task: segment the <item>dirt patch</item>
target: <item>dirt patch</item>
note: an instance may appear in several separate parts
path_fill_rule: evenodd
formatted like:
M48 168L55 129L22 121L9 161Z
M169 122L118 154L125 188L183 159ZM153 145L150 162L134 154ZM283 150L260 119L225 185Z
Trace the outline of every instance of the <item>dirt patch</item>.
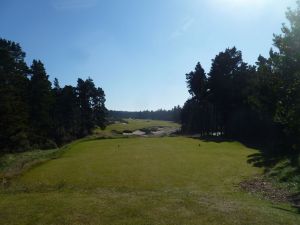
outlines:
M123 132L123 135L126 136L145 136L146 134L146 133L140 130L137 130L133 132L131 131Z
M146 133L140 130L137 130L135 131L131 134L138 136L142 136L146 135Z
M178 131L178 128L168 127L151 127L149 128L145 128L131 132L127 132L123 131L123 135L126 136L133 136L150 137L154 136L157 137L164 136L168 136Z
M270 200L273 202L292 202L293 204L293 199L291 196L292 194L288 191L282 188L275 187L271 182L262 177L256 177L253 179L244 181L240 183L240 187L247 192L251 193L252 194L257 194L261 195L265 199Z

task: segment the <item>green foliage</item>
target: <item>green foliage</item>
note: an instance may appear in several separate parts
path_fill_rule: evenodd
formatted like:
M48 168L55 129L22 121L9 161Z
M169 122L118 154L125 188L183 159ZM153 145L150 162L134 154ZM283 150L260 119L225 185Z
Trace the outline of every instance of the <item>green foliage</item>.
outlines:
M282 35L274 35L274 46L278 49L278 53L271 50L269 59L266 59L260 56L257 65L257 75L258 81L256 85L256 89L257 91L253 98L256 108L260 113L271 120L274 135L274 139L278 145L288 153L294 154L300 151L300 98L300 57L299 53L300 49L299 45L300 39L300 3L298 3L298 8L295 10L289 10L287 13L287 18L290 22L290 26L283 25L282 31Z
M187 78L188 88L192 98L187 101L182 111L182 130L185 132L197 132L203 136L220 134L232 138L265 144L273 154L277 154L292 155L300 152L300 42L300 2L298 2L298 9L287 11L287 17L291 26L284 25L282 29L282 35L274 35L274 45L278 50L278 52L271 50L269 58L259 56L256 68L243 62L242 53L235 48L227 49L223 52L220 52L212 61L212 65L207 80L204 72L199 63L194 72L187 74Z
M100 88L96 88L91 78L89 78L85 81L81 80L83 79L78 79L78 82L76 90L77 91L79 107L80 107L81 126L80 135L83 136L90 134L95 126L96 125L104 129L106 120L105 121L106 109L104 104L105 102L105 96L104 91Z
M189 90L189 93L194 97L198 99L200 99L206 95L207 93L207 80L205 72L200 63L198 63L195 68L195 71L193 71L188 74L186 74L187 85Z
M274 45L278 48L279 52L270 56L270 58L274 67L273 71L278 77L280 87L276 90L279 94L274 119L278 123L283 127L283 132L285 135L285 139L289 142L288 146L294 151L300 151L300 79L300 7L300 3L298 0L298 6L296 10L289 10L287 13L287 18L290 23L289 27L285 25L283 26L281 35L275 35L274 40Z
M13 150L18 151L24 149L28 149L29 145L28 138L28 129L29 123L28 119L29 115L28 102L28 83L27 73L28 69L24 60L25 54L17 43L1 39L0 40L0 152Z
M69 142L79 137L91 134L93 128L98 127L104 128L106 124L105 94L101 88L97 88L90 78L85 81L79 79L77 87L67 86L61 88L57 79L55 79L53 88L42 62L38 60L33 60L30 70L24 61L25 55L19 44L2 39L0 39L0 139L0 153L7 152L16 152L25 151L31 149L44 149L55 148L59 145Z
M51 83L48 79L49 77L46 73L43 63L40 61L34 60L31 67L30 74L31 78L29 84L29 98L30 118L30 122L32 131L32 135L36 137L32 139L40 139L40 142L42 142L49 137L50 133L49 133L51 126L52 121L50 114L50 110L53 106L54 99L52 93ZM35 140L32 142L36 142Z

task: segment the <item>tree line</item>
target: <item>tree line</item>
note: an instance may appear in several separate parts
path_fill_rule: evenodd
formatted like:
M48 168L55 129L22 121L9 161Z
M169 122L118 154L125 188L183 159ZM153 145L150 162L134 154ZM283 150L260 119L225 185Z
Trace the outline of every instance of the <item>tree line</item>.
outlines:
M181 108L180 106L176 106L169 110L165 110L161 109L154 111L148 111L150 110L132 112L128 111L118 111L110 110L108 113L108 117L111 119L124 119L128 118L137 119L141 119L160 120L167 121L180 122Z
M53 84L49 81L49 77L41 60L33 60L32 64L28 66L25 61L26 54L18 43L0 38L0 152L14 152L23 151L31 149L44 149L53 148L76 139L90 134L95 126L105 128L105 116L106 112L104 91L96 86L91 78L84 80L78 79L76 87L68 86L61 87L57 79L54 80Z
M198 133L203 136L210 135L222 135L226 137L242 140L259 142L265 144L274 153L286 154L295 153L299 153L300 149L300 4L298 1L298 6L296 10L288 10L287 16L290 26L283 25L281 35L274 35L274 46L276 50L271 49L268 57L259 56L256 65L250 65L244 62L242 56L242 52L233 47L221 52L213 59L210 71L206 73L199 62L194 70L186 75L187 85L191 97L186 102L182 110L181 118L182 122L182 130L186 133Z

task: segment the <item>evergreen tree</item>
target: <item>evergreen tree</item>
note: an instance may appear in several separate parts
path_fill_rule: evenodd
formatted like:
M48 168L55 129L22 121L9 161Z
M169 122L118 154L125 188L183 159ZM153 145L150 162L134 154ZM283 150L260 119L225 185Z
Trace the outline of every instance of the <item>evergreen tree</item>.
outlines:
M105 102L105 96L104 91L100 88L97 89L92 79L88 78L87 80L78 79L77 89L78 101L80 109L81 123L81 130L80 135L83 136L90 134L92 130L95 126L99 126L104 129L105 125L105 121L106 109L104 104Z
M273 137L280 149L289 152L300 152L300 67L300 45L300 3L298 0L298 6L296 10L288 10L287 17L291 26L283 25L282 30L282 34L278 35L274 35L274 45L278 50L278 52L271 50L269 60L259 56L258 64L259 82L257 86L258 94L254 97L256 105L260 112L264 113L265 117L270 119L272 124L272 130L277 131L272 133Z
M216 118L216 123L218 127L223 134L228 135L228 129L230 113L232 111L233 103L233 94L234 96L233 87L233 79L239 71L239 69L243 62L242 59L242 53L235 48L227 49L223 52L220 52L215 58L212 62L211 71L210 69L209 78L210 100L214 106Z
M198 63L195 68L195 71L193 71L186 75L187 84L189 93L193 96L191 97L196 97L199 101L202 97L204 98L207 93L207 78L205 74L205 72L200 63Z
M29 87L30 99L29 103L30 109L30 123L31 125L33 142L37 143L41 146L43 146L44 142L50 136L50 132L52 124L51 116L50 111L53 105L54 101L52 90L51 83L48 78L50 77L46 73L43 63L40 61L34 60L31 67L30 73L31 77Z
M300 1L298 1L298 7L294 10L289 10L287 13L287 18L291 26L283 26L281 35L275 35L274 40L274 45L278 48L279 52L271 56L271 60L273 61L275 73L279 74L281 82L280 95L274 120L284 127L285 141L288 147L289 147L294 151L300 151L300 53Z
M89 134L97 126L105 129L106 121L105 94L101 88L96 88L94 83L90 78L85 81L79 78L77 87L67 86L61 88L58 81L55 77L53 88L42 62L38 60L34 60L29 70L24 60L25 54L18 43L0 39L0 153L11 151L23 151L34 148L46 149L56 147L56 143L60 145Z
M105 94L102 88L94 88L94 93L92 97L93 118L95 125L101 127L99 128L104 129L106 125L106 118L107 110L105 106L105 100L106 102L105 95Z
M28 80L27 75L28 69L24 60L25 54L22 50L19 44L2 39L0 39L0 151L21 151L29 148L28 135L28 107L27 100L28 92L27 94Z

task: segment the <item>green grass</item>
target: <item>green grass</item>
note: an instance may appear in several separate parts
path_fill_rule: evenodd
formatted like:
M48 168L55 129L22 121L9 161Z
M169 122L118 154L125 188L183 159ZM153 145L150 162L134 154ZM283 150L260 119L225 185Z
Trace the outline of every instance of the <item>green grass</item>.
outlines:
M36 150L19 153L0 155L0 181L4 178L10 178L18 175L36 165L61 156L62 153L69 147L77 143L82 141L86 141L100 138L117 138L124 137L123 135L119 135L113 131L121 132L125 130L135 131L139 129L157 127L165 127L178 128L181 126L175 123L166 121L146 120L127 119L127 124L118 123L109 125L105 130L97 129L95 130L94 135L92 135L83 139L75 141L72 143L65 146L60 149L46 150Z
M12 179L17 176L21 175L21 174L35 166L51 160L59 158L64 152L74 145L82 141L88 140L93 138L88 137L88 138L75 141L67 145L66 145L59 149L41 150L34 150L25 152L5 154L0 156L0 182L6 180Z
M53 149L55 150L36 150L22 153L12 154L6 154L1 157L0 158L0 180L4 178L9 178L18 175L28 169L32 166L46 161L52 159L59 157L61 153L61 151L57 149Z
M240 190L238 183L263 171L246 163L247 156L257 152L236 142L212 143L181 137L165 137L163 138L137 138L115 139L81 141L71 145L59 158L49 161L34 167L22 175L14 179L9 187L0 191L0 224L10 225L35 224L70 225L76 224L89 225L183 225L210 224L223 225L246 224L253 225L300 224L300 215L287 204L272 203Z

